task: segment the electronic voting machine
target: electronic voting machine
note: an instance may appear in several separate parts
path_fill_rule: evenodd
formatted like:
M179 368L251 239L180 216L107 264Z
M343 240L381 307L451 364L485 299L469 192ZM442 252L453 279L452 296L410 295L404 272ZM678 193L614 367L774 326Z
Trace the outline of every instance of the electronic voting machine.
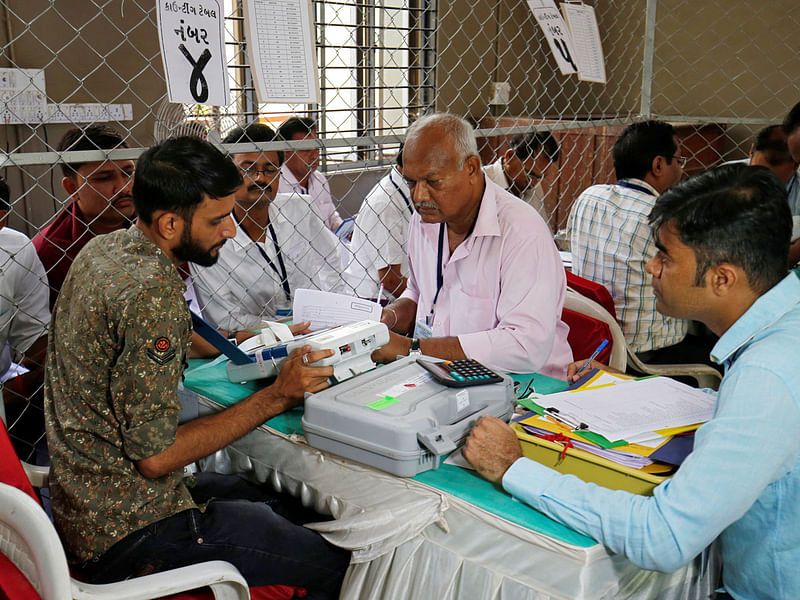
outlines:
M427 470L437 468L443 456L463 445L472 426L482 415L491 415L509 421L515 405L513 382L507 375L493 373L478 365L486 374L456 376L455 381L446 383L447 377L437 365L451 365L451 361L411 355L375 369L306 397L303 425L307 441L312 447L379 468L397 475L410 477Z
M237 362L232 359L226 366L229 381L238 382L276 376L285 358L298 348L309 345L312 351L326 349L331 349L335 353L331 356L312 363L313 366L334 366L334 380L341 382L375 367L375 363L371 360L371 353L389 342L389 332L385 324L375 321L365 320L304 335L285 342L278 342L251 347L246 354L246 360Z
M371 358L371 353L390 342L387 325L376 321L366 320L294 337L286 326L282 326L284 339L275 339L277 333L269 331L262 332L237 347L225 338L220 333L197 314L190 311L194 330L229 359L226 369L229 380L236 383L276 376L288 355L298 348L308 345L312 350L331 349L335 354L311 364L315 366L334 366L334 381L340 382L374 368L375 364Z

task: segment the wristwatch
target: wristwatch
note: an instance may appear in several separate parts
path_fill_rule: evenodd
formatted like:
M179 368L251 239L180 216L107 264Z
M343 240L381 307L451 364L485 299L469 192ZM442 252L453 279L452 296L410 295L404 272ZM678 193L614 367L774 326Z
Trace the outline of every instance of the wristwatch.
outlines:
M410 346L409 355L414 354L421 354L420 345L420 339L418 338L412 338L411 341Z

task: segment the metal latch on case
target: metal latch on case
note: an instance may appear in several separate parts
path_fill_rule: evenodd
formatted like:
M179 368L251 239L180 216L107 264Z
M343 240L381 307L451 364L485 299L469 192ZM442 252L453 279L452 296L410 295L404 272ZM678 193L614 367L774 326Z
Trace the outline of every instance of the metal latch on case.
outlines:
M456 449L456 444L438 430L432 430L434 431L418 432L417 435L418 441L426 448L436 455L439 456L449 453Z

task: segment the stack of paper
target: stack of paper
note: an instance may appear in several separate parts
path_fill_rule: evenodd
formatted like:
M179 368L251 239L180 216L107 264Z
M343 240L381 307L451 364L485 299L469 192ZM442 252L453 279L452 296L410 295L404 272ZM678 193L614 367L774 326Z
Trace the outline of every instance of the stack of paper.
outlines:
M599 434L610 440L623 440L634 442L651 439L653 431L702 423L712 418L716 396L665 377L654 377L635 381L620 385L604 387L582 391L578 390L549 395L541 400L551 409L566 418L585 425L586 429Z
M614 448L603 448L597 445L587 441L583 441L574 437L570 443L574 447L583 450L625 466L639 469L651 464L653 461L649 458L640 454ZM533 425L526 421L521 424L525 431L533 435L540 437L544 437L552 433L550 430Z
M694 435L682 435L693 431L712 416L716 399L714 395L663 377L634 380L620 375L598 372L585 377L577 389L536 398L537 410L517 419L526 432L542 438L555 433L568 438L573 446L625 466L639 469L648 466L655 460L678 466L691 450Z

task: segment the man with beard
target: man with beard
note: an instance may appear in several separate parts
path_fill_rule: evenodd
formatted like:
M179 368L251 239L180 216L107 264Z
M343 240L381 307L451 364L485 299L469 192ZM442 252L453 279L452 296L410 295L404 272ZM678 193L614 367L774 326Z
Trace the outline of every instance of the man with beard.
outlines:
M179 425L177 389L191 340L191 318L184 299L184 285L177 267L187 260L210 266L235 230L231 212L242 177L232 161L205 141L190 136L168 139L143 153L133 195L139 219L133 227L92 239L74 261L52 315L46 375L45 413L52 464L50 485L54 521L74 569L96 584L211 560L226 560L238 567L250 585L282 584L305 587L322 597L337 597L350 554L330 545L317 534L282 516L298 507L236 477L205 473L186 479L183 467L226 446L275 415L302 403L304 394L325 388L333 368L307 365L332 354L329 350L311 352L308 346L289 356L276 382L222 412Z
M204 315L211 323L225 330L243 330L257 327L264 320L288 314L291 309L293 291L299 288L342 291L341 262L338 239L326 227L313 201L307 196L294 193L277 194L283 151L268 151L238 152L232 155L244 178L244 184L236 192L233 213L235 228L233 239L219 251L219 261L214 266L193 264L191 268L195 289ZM276 135L267 125L252 122L247 127L234 129L222 142L229 144L273 141Z
M61 183L71 200L70 204L53 218L51 222L34 238L33 243L47 274L50 290L51 311L70 266L81 249L97 235L108 233L129 226L136 215L131 194L134 171L134 162L130 160L103 160L99 161L62 163L63 178ZM72 128L61 139L57 148L59 152L127 148L124 138L114 129L106 125L89 125L86 129Z

